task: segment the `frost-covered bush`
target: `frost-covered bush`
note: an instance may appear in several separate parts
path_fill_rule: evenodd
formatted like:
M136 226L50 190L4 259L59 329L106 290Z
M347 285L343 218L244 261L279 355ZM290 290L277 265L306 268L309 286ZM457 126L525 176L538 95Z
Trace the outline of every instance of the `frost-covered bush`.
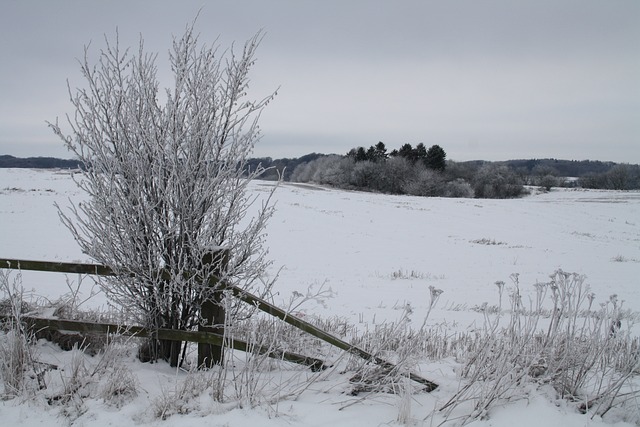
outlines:
M462 179L457 179L446 183L445 191L443 195L444 197L459 198L474 198L474 191L472 187L469 183Z
M404 187L406 194L417 196L428 196L432 197L443 196L446 191L446 184L441 173L433 170L425 168L418 173L415 179L406 183Z
M349 182L349 178L354 165L353 161L350 159L334 155L318 159L314 162L312 162L313 168L313 174L306 180L320 184L324 184L339 187L345 186Z
M349 184L357 188L373 190L377 190L380 188L380 184L383 180L383 178L380 174L380 164L369 161L362 161L354 164L349 180Z
M540 177L535 180L536 185L537 185L542 188L546 191L550 191L552 187L556 187L560 185L561 181L558 177L551 175L545 175L541 177Z
M526 194L523 178L507 166L495 163L487 164L481 167L474 163L466 164L448 161L446 168L430 168L408 155L394 155L368 160L366 151L353 149L347 156L332 155L323 157L298 165L292 174L292 180L296 182L312 182L341 188L354 189L392 194L405 194L430 197L483 198L515 198ZM536 177L535 184L549 188L559 183L555 175Z
M109 266L118 275L102 280L102 289L111 301L149 327L187 330L201 324L201 304L207 300L219 300L223 297L205 281L213 273L246 289L258 292L256 278L262 277L267 265L263 246L265 224L273 212L269 195L257 205L253 219L246 215L256 199L247 193L248 183L265 172L261 166L246 173L247 160L259 138L258 117L273 96L258 100L247 99L250 71L255 62L255 53L260 41L259 34L248 41L239 55L233 50L222 51L217 45L203 46L194 32L195 23L187 27L183 36L175 39L169 57L175 85L161 92L155 55L145 52L142 40L136 54L108 42L95 65L91 64L87 52L80 65L86 84L70 94L75 113L67 118L70 136L57 123L49 125L85 166L77 185L90 196L88 201L72 207L70 212L60 210L60 216L84 252L99 263ZM160 357L177 366L181 342L161 341L152 345L154 359ZM211 252L228 249L227 257L212 257Z
M498 199L518 197L526 193L522 181L522 179L505 165L490 164L484 166L478 170L473 179L473 187L476 198L498 198Z
M384 163L386 176L385 185L385 189L387 193L396 194L401 194L405 193L405 186L410 182L416 178L417 170L409 160L400 156L394 156L396 157L391 157Z

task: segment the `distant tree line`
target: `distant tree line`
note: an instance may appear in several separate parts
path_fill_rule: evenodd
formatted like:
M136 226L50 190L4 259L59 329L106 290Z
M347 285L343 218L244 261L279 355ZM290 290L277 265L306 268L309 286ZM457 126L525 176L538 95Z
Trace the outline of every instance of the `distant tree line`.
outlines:
M326 154L312 153L296 158L289 158L273 159L270 157L254 158L247 160L247 167L248 171L255 170L260 164L267 169L260 179L271 180L278 180L281 176L283 180L290 181L292 173L296 169L298 165L304 164L326 156Z
M38 168L47 169L77 169L81 167L82 162L78 160L70 160L47 157L39 157L19 158L9 155L0 155L0 168L31 168L40 169Z
M446 159L446 152L438 144L428 148L422 143L416 145L406 144L389 152L382 141L368 148L360 147L354 148L344 155L312 153L296 158L273 159L269 157L247 159L247 170L256 170L259 164L267 169L260 179L273 180L281 178L286 181L309 182L338 187L389 193L450 197L502 198L517 197L523 194L526 186L535 186L548 190L552 187L565 186L576 186L584 188L622 190L640 189L640 166L588 160L522 159L499 162L477 161L455 162ZM81 161L42 157L17 158L9 155L0 155L0 168L53 168L74 169L82 167Z
M618 164L612 162L590 161L571 161L550 159L512 160L507 162L515 172L524 177L526 184L540 186L548 189L552 186L578 186L582 188L620 190L640 189L640 165ZM575 178L567 181L568 177Z
M578 185L583 188L625 190L640 189L640 165L616 164L607 171L600 173L591 173L579 178Z
M462 164L446 160L446 153L442 147L435 145L428 148L422 143L415 145L405 144L389 153L383 141L366 149L362 147L353 148L344 156L335 155L320 157L311 161L298 165L291 175L291 181L310 182L342 188L381 192L391 194L404 194L420 196L503 198L517 197L525 193L524 180L510 168L501 164L483 162Z
M527 193L526 186L534 186L547 191L554 187L574 187L623 190L640 189L640 166L597 161L573 161L550 159L513 160L501 162L478 161L456 162L446 159L446 153L440 146L434 145L428 149L421 143L414 147L407 143L389 153L384 143L380 142L368 148L360 147L351 149L346 155L315 155L302 163L289 162L297 166L285 176L289 180L300 182L310 182L342 188L397 194L405 194L423 196L493 198L515 198Z
M608 172L617 163L589 160L583 160L579 161L573 160L561 160L550 158L546 159L519 159L506 161L505 163L519 174L532 175L539 174L541 170L551 171L554 175L564 177L573 177L578 178L590 174L599 174Z

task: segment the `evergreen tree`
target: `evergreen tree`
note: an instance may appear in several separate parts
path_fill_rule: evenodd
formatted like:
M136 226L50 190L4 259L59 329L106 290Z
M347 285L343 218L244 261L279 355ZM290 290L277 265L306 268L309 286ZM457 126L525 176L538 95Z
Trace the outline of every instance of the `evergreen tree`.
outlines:
M444 171L446 167L446 154L444 150L438 145L432 145L426 153L425 162L425 166L428 168L439 171Z
M426 147L423 143L419 143L414 150L414 162L420 160L424 162L427 156L427 151Z
M402 145L400 149L397 151L397 155L413 162L414 160L414 150L411 144L407 143L403 145Z
M378 161L379 160L386 160L388 157L387 150L385 144L381 141L380 141L376 144L375 149L375 155Z
M366 156L367 160L374 162L377 161L376 151L374 146L370 146L367 150L366 152Z
M358 147L356 151L355 161L358 162L364 161L368 160L368 156L363 147Z

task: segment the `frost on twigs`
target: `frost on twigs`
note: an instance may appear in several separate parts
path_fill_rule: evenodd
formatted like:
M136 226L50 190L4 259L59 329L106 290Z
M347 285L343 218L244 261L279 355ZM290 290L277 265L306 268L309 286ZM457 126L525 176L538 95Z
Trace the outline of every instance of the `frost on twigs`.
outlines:
M265 196L251 196L247 189L248 183L266 170L261 167L248 171L247 160L260 136L258 118L275 93L258 100L248 99L249 72L255 62L255 54L262 37L260 32L246 42L241 52L232 49L221 51L217 45L203 45L194 31L195 22L187 26L182 37L174 39L169 58L174 85L161 92L155 54L146 52L142 38L136 52L120 48L117 37L113 43L107 39L96 64L89 63L89 48L80 64L86 85L69 91L74 114L67 116L68 135L57 121L49 125L83 164L83 174L76 184L89 195L89 200L66 209L59 208L59 215L83 251L99 263L109 266L118 276L102 281L102 289L114 304L149 327L186 330L198 326L202 302L212 298L216 288L205 283L214 271L220 279L231 281L247 290L264 295L270 285L261 286L256 279L262 276L268 264L263 247L265 224L274 211L271 199L275 187ZM151 344L152 358L168 359L173 366L179 364L182 343L157 342ZM225 265L202 265L204 256L218 249L229 249L229 257Z

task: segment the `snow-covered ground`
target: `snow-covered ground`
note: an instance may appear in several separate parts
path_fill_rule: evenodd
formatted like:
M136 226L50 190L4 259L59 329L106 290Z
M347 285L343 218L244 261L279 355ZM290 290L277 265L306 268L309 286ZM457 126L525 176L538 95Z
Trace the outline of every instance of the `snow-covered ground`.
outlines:
M614 292L633 312L640 312L640 192L559 190L512 200L422 198L343 191L289 183L276 190L277 211L269 223L267 245L273 264L270 275L278 274L275 302L284 304L294 292L306 293L308 288L332 290L324 304L308 303L297 314L327 318L338 316L363 329L384 322L393 322L409 311L412 323L421 325L430 304L430 285L443 291L435 309L429 315L428 322L466 331L483 320L473 308L485 303L497 304L496 280L510 284L510 275L517 272L523 296L533 295L535 282L545 282L556 269L584 274L598 301L606 301ZM286 399L252 409L235 409L204 402L188 415L175 415L161 422L149 415L149 401L181 375L163 364L145 365L130 359L142 391L134 401L117 410L97 399L84 402L85 412L75 420L74 425L131 425L152 423L160 425L363 426L394 425L398 415L398 396L381 394L360 399L343 394L345 378L338 373L307 389L296 400ZM0 257L58 261L87 261L59 219L54 203L64 206L83 197L67 172L0 168ZM474 422L479 426L539 426L556 425L571 426L628 425L614 414L609 419L591 418L546 397L542 392L535 392L527 399L493 409L487 420ZM420 365L422 375L441 384L436 392L414 396L411 413L414 425L438 425L428 415L457 389L452 360ZM2 425L35 425L67 422L58 409L36 401L20 402L16 399L0 403ZM23 286L35 296L54 299L69 291L63 275L23 272ZM252 184L252 191L266 194L272 183L257 181ZM90 299L84 306L104 306L106 302L99 294ZM84 295L91 293L91 282L85 279ZM48 345L42 344L42 352L53 352Z

